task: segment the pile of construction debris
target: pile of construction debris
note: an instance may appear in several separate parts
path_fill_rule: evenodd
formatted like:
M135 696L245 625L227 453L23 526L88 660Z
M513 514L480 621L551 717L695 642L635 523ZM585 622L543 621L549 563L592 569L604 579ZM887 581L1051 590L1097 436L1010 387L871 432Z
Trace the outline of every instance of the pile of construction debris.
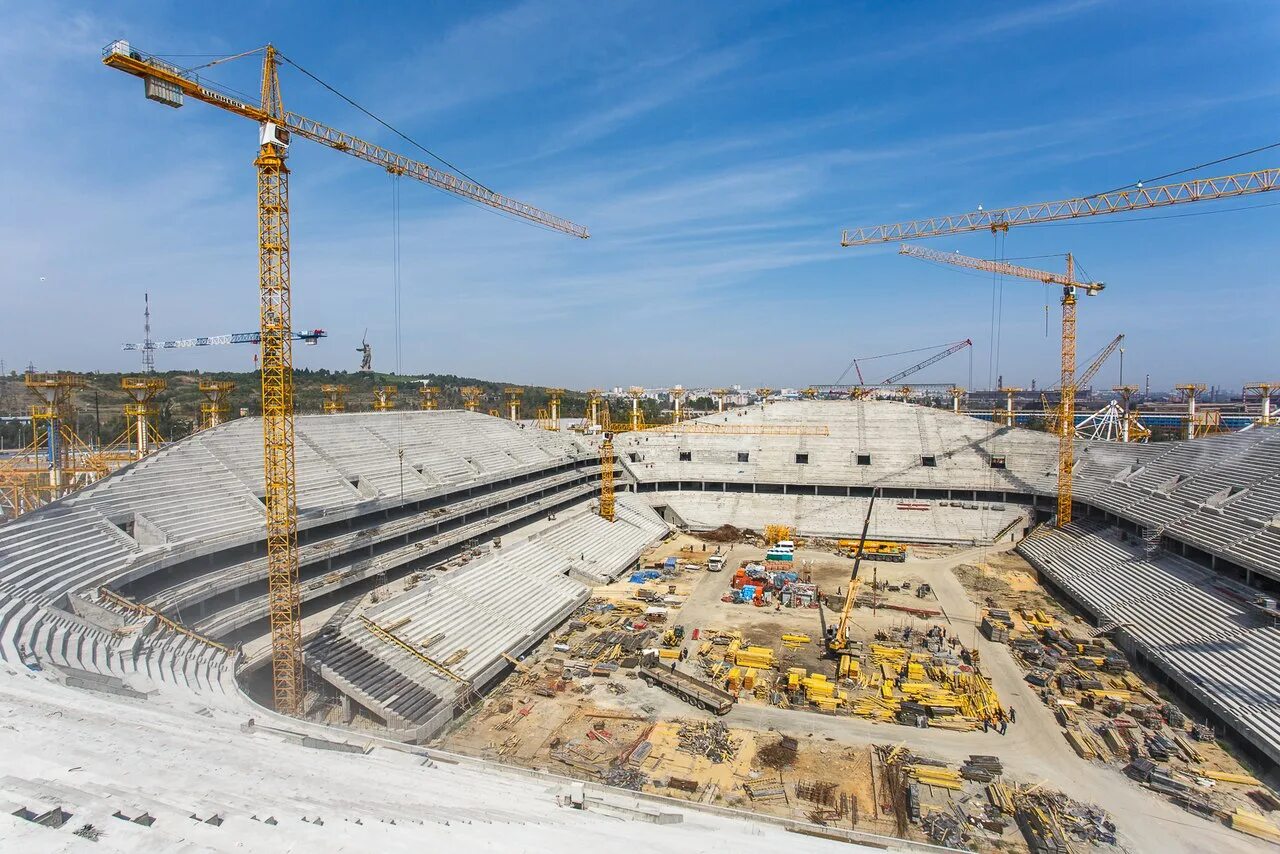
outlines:
M999 842L1015 823L1032 852L1071 852L1075 843L1114 845L1116 841L1115 826L1105 811L1091 804L1078 802L1041 784L1021 785L1002 782L1003 767L997 756L971 754L957 770L934 758L917 755L903 747L879 746L875 749L883 767L886 792L892 804L903 836L907 823L918 824L934 843L961 850L972 850Z
M679 728L677 749L686 753L707 758L715 764L733 760L741 744L740 740L732 737L727 726L720 722L692 721L682 721Z

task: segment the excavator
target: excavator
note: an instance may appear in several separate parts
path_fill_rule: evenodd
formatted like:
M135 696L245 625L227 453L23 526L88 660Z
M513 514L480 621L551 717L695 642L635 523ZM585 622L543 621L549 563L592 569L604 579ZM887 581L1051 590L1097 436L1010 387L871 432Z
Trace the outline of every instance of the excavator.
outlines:
M829 657L836 658L854 651L848 636L850 617L860 580L857 575L864 555L863 546L867 541L867 535L878 490L872 491L857 548L854 552L854 562L844 603L838 623L828 627L820 595L818 599L818 610L826 652Z

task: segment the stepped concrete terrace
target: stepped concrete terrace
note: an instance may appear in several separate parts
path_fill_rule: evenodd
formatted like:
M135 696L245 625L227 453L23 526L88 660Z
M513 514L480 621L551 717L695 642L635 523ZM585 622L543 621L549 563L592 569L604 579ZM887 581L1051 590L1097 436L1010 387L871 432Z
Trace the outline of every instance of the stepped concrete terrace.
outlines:
M693 531L709 531L726 524L762 532L767 524L785 524L793 527L799 536L829 538L856 538L860 533L870 499L827 496L729 493L678 491L649 493L641 495L672 522ZM1034 522L1031 508L1026 505L967 501L928 501L876 500L867 537L905 542L974 545L1004 540L1011 542L1024 536Z
M1280 765L1280 630L1248 606L1255 592L1183 557L1163 553L1147 556L1145 543L1131 534L1096 521L1075 521L1061 530L1042 526L1016 547L1050 582L1104 626L1113 625L1115 640L1126 652L1153 667L1273 767Z
M829 435L784 435L684 433L660 430L621 434L616 453L642 492L678 490L842 496L866 496L876 487L888 498L1006 501L1016 498L1048 507L1056 485L1056 439L1048 434L1016 427L1010 428L944 410L890 401L785 401L763 406L752 406L698 419L696 424L777 427L784 425L829 428Z
M606 522L586 506L558 515L556 522L523 539L508 541L460 567L427 573L417 586L387 601L350 614L340 624L331 626L308 646L307 663L347 698L384 720L390 735L418 742L433 736L495 679L509 669L511 660L535 646L590 597L590 587L579 578L603 583L634 567L645 548L669 534L669 527L636 495L620 494L614 523ZM368 622L392 631L394 636L431 659L431 663L372 632Z
M15 665L45 667L96 687L131 680L144 693L175 687L198 695L238 693L234 687L235 656L114 609L97 595L102 586L155 608L209 637L235 642L265 632L265 557L259 421L242 418L178 442L90 486L0 528L0 659ZM598 488L598 453L574 437L526 429L489 416L457 411L302 416L297 419L300 573L305 614L357 594L374 580L445 562L469 544L485 540L525 522L588 501Z
M1271 427L1169 443L1120 445L1090 442L1083 446L1073 477L1075 496L1087 513L1137 532L1146 532L1169 548L1223 573L1274 591L1280 584L1280 428Z

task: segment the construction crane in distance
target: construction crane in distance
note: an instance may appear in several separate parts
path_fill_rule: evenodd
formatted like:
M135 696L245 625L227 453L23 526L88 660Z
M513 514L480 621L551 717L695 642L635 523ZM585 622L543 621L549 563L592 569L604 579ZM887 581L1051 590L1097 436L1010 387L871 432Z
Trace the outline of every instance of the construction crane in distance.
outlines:
M262 403L269 624L272 643L272 694L277 713L300 715L303 695L301 600L298 584L297 522L292 370L290 256L287 152L294 137L308 139L381 167L396 178L409 177L490 209L581 239L590 236L586 228L497 193L477 183L440 170L286 110L281 97L279 62L291 62L270 44L249 53L262 52L260 99L257 104L156 56L144 54L120 39L105 47L102 60L107 66L143 79L145 97L168 107L180 108L188 97L258 123L259 135L256 155Z
M122 350L129 351L163 349L176 349L233 344L261 344L262 332L256 331L214 336L148 342L126 343L122 345ZM323 328L305 331L288 333L291 340L301 341L310 346L318 344L320 339L327 337L328 333Z
M946 345L946 349L889 377L880 384L884 386L890 386L899 381L922 370L931 365L973 345L970 338L950 345Z
M840 245L847 247L895 241L920 239L978 231L1006 231L1013 226L1068 220L1101 215L1132 212L1180 204L1245 196L1280 189L1280 168L1276 168L1215 178L1196 179L1165 185L1127 189L1090 196L990 210L981 209L968 213L843 230Z
M1075 383L1076 389L1086 386L1100 370L1105 363L1123 343L1125 337L1124 333L1120 333L1112 339L1077 377ZM1041 393L1042 403L1046 415L1050 418L1055 430L1060 414L1060 407L1049 405L1046 394ZM1060 380L1049 387L1046 391L1060 386Z
M900 249L900 254L962 267L1007 275L1062 287L1061 373L1057 431L1059 438L1057 522L1060 527L1070 522L1072 509L1072 475L1074 460L1074 419L1076 324L1076 290L1081 287L1089 297L1098 294L1106 286L1100 282L1080 282L1075 278L1074 259L1070 253L1066 254L1066 273L1061 274L995 261L972 258L955 253L945 253L926 248L904 245ZM1012 394L1010 394L1009 419L1012 427Z

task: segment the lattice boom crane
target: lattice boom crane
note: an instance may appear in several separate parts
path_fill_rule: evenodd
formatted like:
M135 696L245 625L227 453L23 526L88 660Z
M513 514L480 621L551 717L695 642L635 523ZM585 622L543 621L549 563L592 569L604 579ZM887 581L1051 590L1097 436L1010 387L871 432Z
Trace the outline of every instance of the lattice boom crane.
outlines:
M233 344L261 344L262 336L260 331L213 336L148 342L126 343L121 346L123 351L135 351L147 349L176 349ZM327 331L320 329L288 333L291 340L301 341L308 345L314 346L323 338L328 336Z
M920 362L897 373L883 381L882 385L888 386L920 371L960 351L972 346L972 342L969 338L952 345Z
M259 124L259 145L254 163L258 177L258 205L261 367L269 618L272 641L273 698L277 712L299 715L303 697L300 605L298 578L296 485L295 481L291 331L290 255L287 151L294 134L382 167L394 176L405 176L525 221L580 238L589 237L587 228L490 190L474 182L437 169L283 109L277 63L287 61L270 43L263 48L260 103L254 104L160 58L140 52L121 39L103 49L104 64L143 79L145 97L171 107L181 107L186 97L209 104Z
M1280 189L1280 168L1276 168L1215 178L1197 179L1173 184L1131 189L1063 200L937 217L843 230L840 245L847 247L903 240L920 239L978 231L1005 231L1014 226L1137 211L1193 202L1246 196Z

